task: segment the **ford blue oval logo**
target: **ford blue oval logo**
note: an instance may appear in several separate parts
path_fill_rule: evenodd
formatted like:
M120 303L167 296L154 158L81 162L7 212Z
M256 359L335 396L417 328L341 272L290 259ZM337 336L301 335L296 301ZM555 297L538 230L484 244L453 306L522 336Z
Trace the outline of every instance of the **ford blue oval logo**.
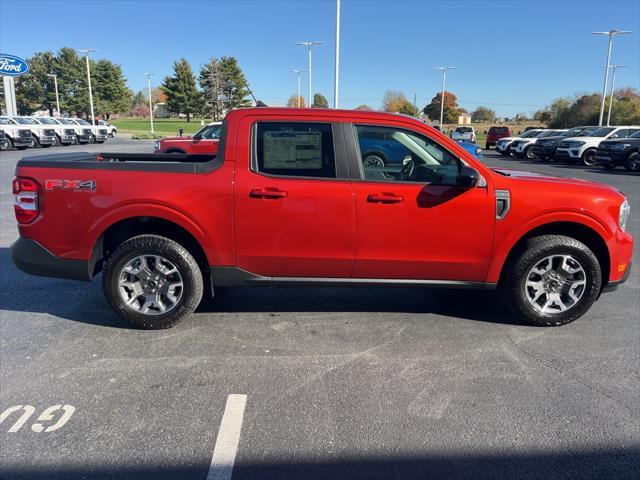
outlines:
M28 72L29 68L27 63L22 59L18 57L12 55L4 54L0 54L0 75L13 76L20 76Z

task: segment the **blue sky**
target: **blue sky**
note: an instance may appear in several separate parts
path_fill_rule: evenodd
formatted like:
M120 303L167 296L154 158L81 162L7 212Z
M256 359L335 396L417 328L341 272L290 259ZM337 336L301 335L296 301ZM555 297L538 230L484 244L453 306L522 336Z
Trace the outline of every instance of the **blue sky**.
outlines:
M621 1L396 1L342 0L340 107L351 108L363 103L379 108L386 89L403 91L412 101L414 93L423 107L440 88L441 76L431 67L446 64L458 67L448 75L447 88L458 96L461 105L470 110L481 104L491 107L501 115L535 111L557 97L601 90L606 51L606 38L590 34L593 30L630 29L634 34L615 39L612 60L631 67L618 72L616 85L640 87L640 1ZM56 50L64 46L98 48L95 58L106 58L122 65L130 87L137 91L147 86L142 71L156 72L155 83L171 71L173 60L185 56L196 70L212 56L236 55L257 97L272 105L283 104L296 90L295 75L288 70L307 67L306 50L294 43L307 40L323 40L327 43L314 49L313 90L323 93L332 104L335 0L264 1L27 1L0 0L0 51L25 58L37 51ZM302 88L306 96L306 76Z

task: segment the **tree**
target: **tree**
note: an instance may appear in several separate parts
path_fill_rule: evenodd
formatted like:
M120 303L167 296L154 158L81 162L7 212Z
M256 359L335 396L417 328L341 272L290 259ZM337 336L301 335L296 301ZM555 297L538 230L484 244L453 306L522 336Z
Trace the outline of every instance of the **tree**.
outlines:
M386 90L383 100L382 109L387 112L399 112L408 100L402 92L390 90Z
M457 102L457 98L454 94L445 91L444 100L444 109L443 122L448 124L457 123L460 112ZM434 96L429 104L424 107L423 112L432 120L440 118L441 102L442 93L440 92Z
M202 107L202 95L198 90L196 84L196 79L190 65L186 59L183 58L178 61L174 62L174 75L165 77L160 88L167 97L166 106L168 111L179 114L186 114L187 122L190 121L192 113L199 111Z
M203 90L203 94L207 107L208 111L215 120L222 118L226 112L238 108L244 108L250 106L248 84L244 74L239 66L236 58L223 56L219 59L211 58L209 62L201 67L199 77L199 84Z
M141 117L145 118L149 115L150 111L148 105L143 103L142 103L135 105L131 113L137 117Z
M15 79L16 102L20 115L29 115L38 110L45 109L52 111L55 107L55 92L53 79L46 74L52 73L55 54L49 52L38 52L32 57L27 60L29 67L29 72Z
M146 96L144 95L143 91L139 91L133 96L131 105L134 107L141 104L145 104L148 103L147 100Z
M321 94L320 93L316 93L313 98L313 102L311 106L313 108L328 108L329 106L327 99Z
M373 111L374 109L368 105L364 104L362 104L355 108L355 110L364 111Z
M119 113L128 110L131 102L132 92L126 85L121 66L113 63L107 60L99 60L91 69L92 79L92 83L94 90L95 114L103 116L109 119L112 113Z
M576 100L571 106L569 112L570 126L587 125L594 125L598 123L602 95L596 93L589 95L583 95Z
M286 106L294 108L298 107L298 96L299 95L295 94L288 99ZM300 107L305 107L305 101L303 96L300 96Z
M485 122L490 123L495 121L496 115L495 111L483 106L478 106L476 110L472 112L471 117L472 117L472 121L477 122Z

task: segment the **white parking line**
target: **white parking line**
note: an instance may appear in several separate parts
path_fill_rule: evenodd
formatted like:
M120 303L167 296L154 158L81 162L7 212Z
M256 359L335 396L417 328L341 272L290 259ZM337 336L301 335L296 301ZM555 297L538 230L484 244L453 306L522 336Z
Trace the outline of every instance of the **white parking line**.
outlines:
M247 396L243 394L232 394L228 396L225 409L220 426L217 437L209 471L207 476L207 480L230 480L231 478L236 455L239 442Z

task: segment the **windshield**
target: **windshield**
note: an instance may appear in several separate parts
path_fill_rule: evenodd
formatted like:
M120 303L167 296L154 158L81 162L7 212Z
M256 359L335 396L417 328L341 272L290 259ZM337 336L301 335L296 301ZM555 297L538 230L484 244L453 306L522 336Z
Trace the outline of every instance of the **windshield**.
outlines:
M194 136L199 138L208 139L218 140L220 137L221 126L219 123L215 125L210 125L206 126L196 133Z
M473 131L471 127L457 127L455 131L458 133L470 133Z
M60 118L62 119L58 119L59 122L65 125L75 125L75 123L70 119L64 119Z
M639 131L635 133L628 138L640 138L640 131Z
M579 136L598 137L604 137L608 135L610 133L616 129L612 127L601 127L603 128L598 128L586 134L582 134Z
M78 124L85 125L91 125L91 124L84 120L79 118L76 118L72 120L75 120Z
M542 138L554 136L557 134L557 131L553 130L550 130L546 131L542 131L538 138Z
M489 133L493 133L497 134L506 133L508 132L508 128L506 127L492 127L489 129Z
M541 131L539 130L529 130L518 136L521 138L532 138L538 135Z
M24 125L29 125L36 124L37 126L37 122L34 119L26 117L15 117L14 120L18 123Z
M54 119L52 118L43 117L39 117L35 119L38 123L46 125L55 125L56 123Z

